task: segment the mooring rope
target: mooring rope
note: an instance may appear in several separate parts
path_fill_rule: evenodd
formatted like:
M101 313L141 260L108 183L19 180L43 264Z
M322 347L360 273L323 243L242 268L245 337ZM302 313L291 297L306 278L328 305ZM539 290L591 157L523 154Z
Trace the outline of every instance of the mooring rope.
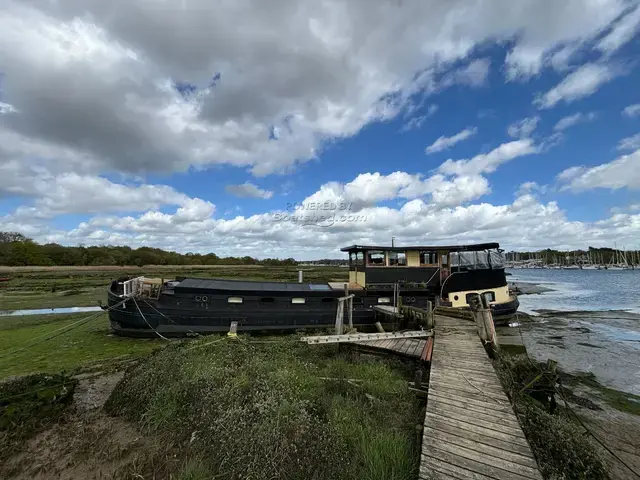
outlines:
M153 328L146 318L142 312L134 296L134 297L130 297L133 299L134 303L136 306L138 311L149 328L157 335L164 340L169 341L171 340L161 334L155 329Z

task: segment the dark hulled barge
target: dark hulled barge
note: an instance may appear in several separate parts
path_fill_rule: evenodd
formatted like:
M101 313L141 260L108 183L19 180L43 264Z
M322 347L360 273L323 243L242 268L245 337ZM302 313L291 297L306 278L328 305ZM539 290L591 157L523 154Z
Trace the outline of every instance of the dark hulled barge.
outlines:
M443 306L467 308L470 296L476 292L487 296L496 320L509 318L516 312L519 305L517 298L509 293L504 270L504 257L496 242L476 245L391 247L354 245L341 249L349 255L349 281L318 284L194 278L179 278L171 280L144 278L124 278L113 281L108 289L108 304L111 327L117 333L130 336L171 335L199 334L228 331L232 322L237 322L238 331L288 330L331 327L335 322L338 299L345 295L345 285L353 295L353 324L357 327L369 327L374 324L374 305L394 304L394 292L398 291L404 305L426 308L428 300Z

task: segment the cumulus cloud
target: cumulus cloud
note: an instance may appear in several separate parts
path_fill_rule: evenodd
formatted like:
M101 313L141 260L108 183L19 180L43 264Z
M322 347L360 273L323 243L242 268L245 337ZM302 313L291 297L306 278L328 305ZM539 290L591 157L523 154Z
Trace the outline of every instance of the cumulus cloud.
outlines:
M227 192L238 197L244 197L255 198L268 199L273 196L273 192L259 188L259 187L249 182L245 182L245 183L237 185L228 185L224 188Z
M295 10L286 5L244 0L218 6L205 1L137 3L90 1L53 2L5 0L0 21L0 55L3 59L3 101L18 113L3 116L3 127L33 143L91 158L98 172L170 172L216 164L227 164L250 168L257 176L285 170L317 156L326 141L356 135L365 124L394 117L418 92L428 93L456 82L476 86L486 82L489 60L469 58L475 47L491 40L510 40L514 43L508 58L509 72L525 73L539 70L543 58L562 45L588 42L624 12L625 4L619 0L551 2L542 6L536 0L523 0L515 10L508 0L486 3L425 1L361 3L341 0L297 2Z
M624 108L622 112L623 115L628 117L631 118L638 116L640 116L640 104L633 104Z
M563 131L567 129L580 123L590 122L596 118L596 113L592 112L585 114L580 112L575 114L561 118L554 126L554 131L558 132Z
M540 95L535 99L534 104L543 109L547 109L552 107L562 101L570 103L578 99L592 95L603 85L616 77L619 73L610 65L593 63L589 63L582 66L567 76L557 85L544 94Z
M600 188L616 189L627 188L635 189L640 187L640 149L626 155L624 155L611 162L589 168L585 166L575 166L567 169L560 173L557 178L563 184L563 188L575 191L582 191Z
M509 135L514 138L525 138L530 136L534 132L537 127L540 117L538 116L534 116L532 117L528 117L513 123L509 126L507 131Z
M477 132L477 127L469 127L449 137L441 136L425 149L425 154L430 154L435 153L446 150L450 148L456 144L474 136Z
M443 163L439 168L439 172L450 175L475 175L483 173L492 173L501 165L516 158L536 153L540 150L531 139L522 139L502 144L486 154L480 154L470 159L454 160L450 159Z
M625 151L637 150L640 149L640 133L639 133L632 136L624 138L618 143L617 148L618 150Z

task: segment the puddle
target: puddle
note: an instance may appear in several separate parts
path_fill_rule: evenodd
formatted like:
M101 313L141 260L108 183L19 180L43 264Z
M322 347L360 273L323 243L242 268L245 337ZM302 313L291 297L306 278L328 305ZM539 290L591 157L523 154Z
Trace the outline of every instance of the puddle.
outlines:
M39 309L11 310L0 310L0 317L5 316L20 316L31 315L54 314L76 313L101 311L102 307L97 306L93 307L67 307L61 308Z

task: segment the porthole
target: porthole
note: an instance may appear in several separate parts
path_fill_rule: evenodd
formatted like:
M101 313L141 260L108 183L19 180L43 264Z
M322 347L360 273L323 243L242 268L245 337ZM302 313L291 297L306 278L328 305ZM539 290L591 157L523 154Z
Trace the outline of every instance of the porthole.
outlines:
M303 298L297 297L299 298L292 298L291 301L292 304L304 304L306 300Z
M201 299L202 302L208 302L208 297L206 296L202 296Z
M275 302L275 299L272 297L264 297L260 299L261 304L262 303L271 303Z
M228 297L228 303L238 304L242 304L243 302L243 298L241 297Z
M200 296L195 296L196 303L197 302L198 302L202 301L202 297Z
M411 297L410 301L411 303L415 303L416 301L416 297Z
M379 297L378 299L378 303L381 304L386 304L391 303L391 301L389 297Z
M459 300L459 296L458 295L454 295L454 300L457 301Z

